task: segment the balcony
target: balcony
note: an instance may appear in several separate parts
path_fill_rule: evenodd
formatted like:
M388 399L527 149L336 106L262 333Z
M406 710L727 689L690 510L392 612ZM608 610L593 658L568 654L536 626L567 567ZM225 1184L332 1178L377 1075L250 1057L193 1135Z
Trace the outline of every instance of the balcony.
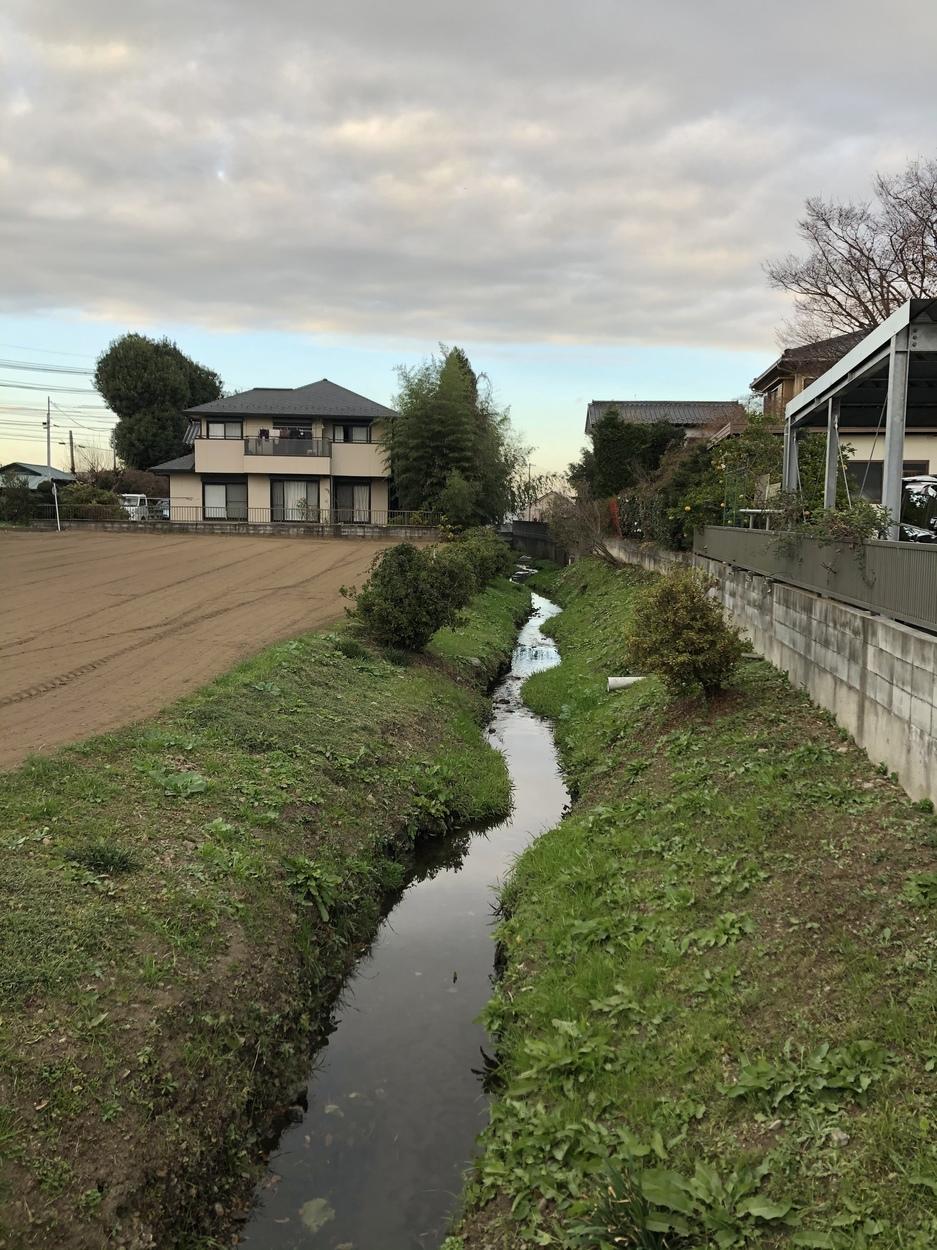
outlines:
M331 454L331 444L329 439L309 438L272 438L248 437L244 440L244 453L248 456L280 456L328 458Z

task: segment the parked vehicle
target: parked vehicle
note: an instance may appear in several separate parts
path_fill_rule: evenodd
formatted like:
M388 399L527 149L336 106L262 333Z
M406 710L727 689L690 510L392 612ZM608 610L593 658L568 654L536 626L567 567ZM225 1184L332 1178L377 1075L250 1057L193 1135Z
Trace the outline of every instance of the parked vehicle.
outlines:
M904 479L903 487L900 536L902 540L920 543L937 543L937 476L929 475L921 475Z
M140 494L121 494L119 498L131 521L145 521L149 519L149 508L147 496Z
M158 498L149 500L149 510L151 518L162 520L169 520L171 516L169 498Z

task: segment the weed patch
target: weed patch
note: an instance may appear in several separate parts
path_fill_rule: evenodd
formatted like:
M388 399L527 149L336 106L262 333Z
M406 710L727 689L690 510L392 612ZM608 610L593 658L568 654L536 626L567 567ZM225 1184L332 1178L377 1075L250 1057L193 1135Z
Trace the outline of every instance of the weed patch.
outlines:
M25 1250L100 1250L101 1245L187 1247L230 1243L229 1221L247 1193L269 1112L288 1103L305 1074L341 980L377 927L385 895L405 884L414 839L469 822L498 819L510 803L505 761L483 739L485 677L510 657L518 624L530 608L527 591L501 581L474 598L462 629L447 630L430 656L411 657L405 668L343 630L294 639L263 652L149 722L34 759L0 781L0 1245Z
M716 697L668 697L655 678L610 695L606 677L624 672L633 597L650 575L583 560L561 573L538 574L532 583L565 609L548 624L560 647L562 664L529 679L523 693L533 709L552 718L574 809L522 855L502 892L499 932L502 975L484 1019L498 1043L491 1115L457 1232L466 1250L661 1248L817 1246L841 1250L920 1250L937 1243L937 910L937 825L775 670L754 658L744 661L728 689Z

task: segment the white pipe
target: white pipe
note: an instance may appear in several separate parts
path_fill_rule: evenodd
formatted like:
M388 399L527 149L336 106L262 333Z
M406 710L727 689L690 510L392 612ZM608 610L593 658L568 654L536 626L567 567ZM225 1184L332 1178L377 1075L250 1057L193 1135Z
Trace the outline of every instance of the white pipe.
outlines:
M610 692L620 689L625 689L645 679L643 676L627 676L625 677L609 677L607 683L607 691Z

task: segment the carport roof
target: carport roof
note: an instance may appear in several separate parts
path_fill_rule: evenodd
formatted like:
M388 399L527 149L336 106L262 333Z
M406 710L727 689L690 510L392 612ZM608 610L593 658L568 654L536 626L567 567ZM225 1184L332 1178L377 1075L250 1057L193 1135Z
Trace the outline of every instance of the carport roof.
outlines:
M793 428L826 426L829 399L837 398L840 404L839 429L872 430L884 425L891 341L907 328L909 357L907 403L905 423L907 430L937 430L937 298L910 299L786 406L787 418Z

